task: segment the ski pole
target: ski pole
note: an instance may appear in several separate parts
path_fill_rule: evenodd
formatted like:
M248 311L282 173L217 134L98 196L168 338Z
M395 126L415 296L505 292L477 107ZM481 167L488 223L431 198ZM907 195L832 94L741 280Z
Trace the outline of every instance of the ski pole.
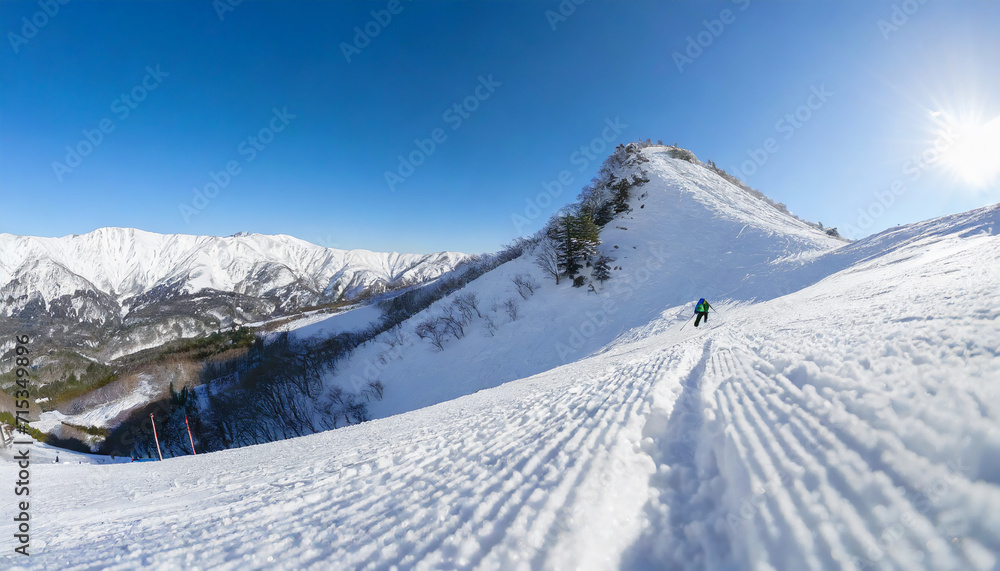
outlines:
M680 330L681 331L683 331L684 327L686 327L687 324L690 323L691 319L695 317L694 316L693 314L682 326Z

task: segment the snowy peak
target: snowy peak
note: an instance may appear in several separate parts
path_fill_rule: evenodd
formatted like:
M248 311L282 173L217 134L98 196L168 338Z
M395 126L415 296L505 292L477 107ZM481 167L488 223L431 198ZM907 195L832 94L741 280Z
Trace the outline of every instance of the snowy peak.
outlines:
M641 161L638 165L646 182L632 187L629 209L603 228L601 235L603 253L617 258L617 265L627 274L643 274L642 265L648 263L665 264L663 269L654 273L660 300L670 305L679 305L701 297L717 299L769 299L795 290L805 284L785 281L788 267L798 265L845 245L843 241L795 217L759 193L740 186L709 166L701 163L689 153L674 147L648 146L640 150Z
M786 235L800 242L805 246L826 249L843 245L843 241L834 238L797 218L768 201L763 195L742 188L719 173L694 159L690 161L672 157L673 147L647 147L641 151L649 162L645 164L646 170L660 180L663 191L687 194L711 212L711 218L723 219L744 224L762 231Z

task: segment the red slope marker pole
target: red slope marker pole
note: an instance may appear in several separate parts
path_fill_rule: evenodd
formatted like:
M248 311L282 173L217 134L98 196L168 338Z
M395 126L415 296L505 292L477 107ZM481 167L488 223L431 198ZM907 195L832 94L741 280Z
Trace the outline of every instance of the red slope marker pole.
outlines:
M193 438L191 434L190 428L187 416L185 414L185 421L193 453L195 455L197 454L193 443Z
M162 460L162 454L160 450L157 433L155 425L155 421L151 412L150 416L154 433L154 438L156 442L157 450L160 462Z

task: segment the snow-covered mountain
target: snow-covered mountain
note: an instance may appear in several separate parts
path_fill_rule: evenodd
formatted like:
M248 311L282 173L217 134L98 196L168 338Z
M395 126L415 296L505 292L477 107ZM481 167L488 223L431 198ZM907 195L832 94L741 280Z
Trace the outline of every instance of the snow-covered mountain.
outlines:
M845 245L843 240L834 238L731 183L703 165L671 157L671 148L649 147L640 151L648 161L640 165L649 181L633 188L630 209L602 228L600 252L613 258L611 278L603 284L593 281L594 292L587 287L574 288L563 281L558 285L536 264L536 249L484 276L400 326L401 344L375 343L361 347L340 365L330 382L360 388L377 379L386 385L385 399L369 406L375 416L396 414L546 371L598 351L615 339L701 297L739 303L771 299L799 289L821 278L810 270L818 258ZM476 294L484 317L471 320L462 339L447 338L440 352L415 333L420 324L446 313L458 294ZM525 299L512 278L518 275L540 286ZM519 307L515 320L503 306L510 300Z
M373 422L290 440L146 464L115 466L76 464L94 459L64 453L61 463L32 464L32 558L0 554L0 566L13 569L175 567L278 569L732 569L995 569L1000 561L1000 352L1000 205L894 229L852 244L831 239L705 170L655 147L643 150L649 182L634 189L630 210L604 227L602 252L615 256L613 277L591 290L553 281L534 263L535 251L493 270L352 354L327 381L381 379L386 398L371 403ZM479 312L464 321L464 335L446 338L439 348L415 333L419 324L443 315L461 294L477 294ZM701 328L687 323L695 299L706 296L718 309ZM52 458L51 450L36 447L33 458ZM512 277L537 284L520 292ZM8 518L0 532L10 538L14 527Z
M103 357L113 357L180 337L188 337L236 322L246 322L429 280L451 270L469 257L463 254L448 252L422 255L325 248L285 235L243 234L227 237L158 234L128 228L104 228L82 235L46 238L0 234L0 314L6 323L57 336L64 347L103 349ZM101 341L114 338L108 348Z

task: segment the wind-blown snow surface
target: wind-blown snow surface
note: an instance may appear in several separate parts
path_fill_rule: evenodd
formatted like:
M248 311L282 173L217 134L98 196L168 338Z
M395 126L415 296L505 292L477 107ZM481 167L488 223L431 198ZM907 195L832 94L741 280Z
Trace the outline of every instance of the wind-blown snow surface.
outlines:
M124 465L42 464L32 466L32 558L2 553L2 568L128 569L143 566L192 569L512 568L517 569L992 569L1000 548L1000 291L1000 206L896 229L846 247L738 192L707 171L648 150L651 182L638 189L633 212L605 227L603 247L621 269L595 293L545 280L528 259L510 262L466 286L480 295L487 316L492 298L521 300L521 317L501 322L491 337L478 317L439 353L404 330L403 341L370 343L341 364L341 377L378 377L385 382L385 401L370 403L379 420L294 440L160 462ZM699 294L719 302L707 328L684 325ZM509 279L516 272L535 276L543 286L522 300ZM10 519L2 518L0 536L12 538ZM416 320L443 312L446 298ZM9 463L0 478L15 479Z

